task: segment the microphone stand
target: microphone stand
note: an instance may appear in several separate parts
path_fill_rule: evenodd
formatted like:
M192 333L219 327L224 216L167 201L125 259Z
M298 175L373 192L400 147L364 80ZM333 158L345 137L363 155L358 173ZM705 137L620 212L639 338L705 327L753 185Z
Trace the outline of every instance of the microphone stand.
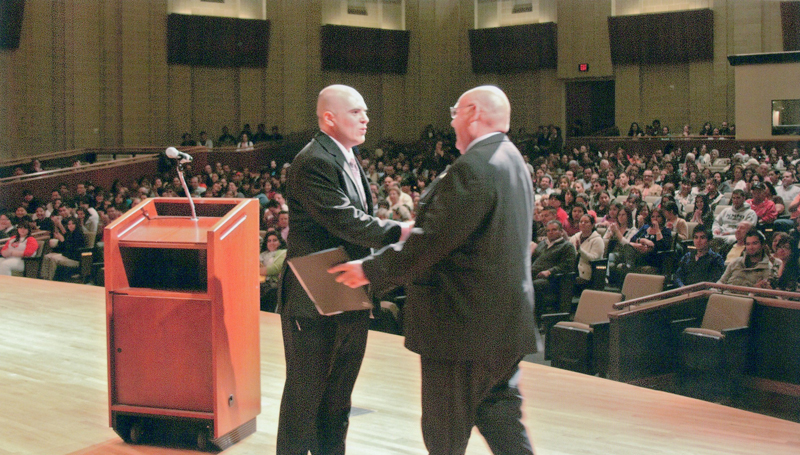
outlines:
M191 215L192 213L191 220L196 222L198 219L196 215L194 203L192 199L191 194L185 181L183 169L183 163L178 159L177 167L178 175L181 182L186 195L188 199L191 210Z

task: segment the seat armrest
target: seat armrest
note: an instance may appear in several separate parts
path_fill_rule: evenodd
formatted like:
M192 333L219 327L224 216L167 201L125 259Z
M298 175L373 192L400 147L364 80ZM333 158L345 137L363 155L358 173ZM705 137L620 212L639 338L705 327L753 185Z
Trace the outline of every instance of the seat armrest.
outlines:
M545 336L547 335L552 327L559 322L566 321L570 321L570 313L551 313L541 315L540 319Z
M750 327L746 326L742 327L725 329L722 329L721 332L726 338L731 337L737 337L745 335L749 333Z
M608 368L609 359L610 321L604 321L590 324L593 334L592 339L593 347L592 372L602 377L606 376Z
M594 260L589 262L591 270L591 277L590 288L594 290L605 290L608 264L608 257Z
M688 318L678 319L670 321L670 325L673 335L680 336L680 333L687 328L697 326L700 322L699 318L695 317Z

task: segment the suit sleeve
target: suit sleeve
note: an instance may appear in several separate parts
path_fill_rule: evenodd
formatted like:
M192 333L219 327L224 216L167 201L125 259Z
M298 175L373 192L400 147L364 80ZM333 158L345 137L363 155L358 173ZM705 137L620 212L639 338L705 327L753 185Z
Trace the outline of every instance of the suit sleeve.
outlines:
M438 183L427 205L421 225L416 225L408 239L403 243L391 245L374 256L368 257L363 264L365 273L368 279L379 286L388 284L401 285L407 282L416 274L431 267L454 250L467 243L475 231L477 231L494 206L495 194L494 189L485 178L480 178L468 163L460 162L453 165L447 173Z
M305 211L318 225L322 226L334 236L349 243L369 248L379 248L399 240L401 232L400 225L394 221L380 220L356 208L342 187L340 180L340 172L332 161L317 158L304 160L298 164L296 184L298 188L292 196L302 204Z

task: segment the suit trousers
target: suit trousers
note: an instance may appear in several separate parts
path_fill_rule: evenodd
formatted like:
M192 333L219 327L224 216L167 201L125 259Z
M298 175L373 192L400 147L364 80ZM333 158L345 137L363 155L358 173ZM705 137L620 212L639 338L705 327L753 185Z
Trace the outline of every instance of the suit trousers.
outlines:
M276 454L281 455L306 455L308 451L315 455L336 455L345 453L345 439L348 427L352 391L364 356L370 320L368 311L352 311L336 315L313 318L298 318L281 315L286 363L286 379L280 409Z
M534 454L533 449L522 421L521 407L522 399L518 386L521 374L518 366L521 358L478 361L459 361L443 360L421 357L422 379L422 428L425 445L431 455L452 455L465 453L473 425L477 427L495 455Z

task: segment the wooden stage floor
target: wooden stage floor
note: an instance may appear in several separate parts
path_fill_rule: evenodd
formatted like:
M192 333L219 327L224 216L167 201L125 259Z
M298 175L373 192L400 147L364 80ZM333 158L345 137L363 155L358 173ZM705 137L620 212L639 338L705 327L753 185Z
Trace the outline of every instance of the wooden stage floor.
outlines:
M108 426L105 311L103 288L10 277L0 278L0 455L168 455L201 453L186 448L126 445ZM524 418L538 454L596 454L600 455L679 454L800 454L800 424L683 397L529 363L523 363ZM352 400L359 413L352 418L348 441L348 455L425 454L420 431L419 357L403 348L400 336L371 332L366 358ZM274 453L279 403L284 379L284 365L279 319L275 314L261 314L262 413L257 420L257 432L223 452L229 455ZM490 453L477 431L469 442L468 453L474 455Z

